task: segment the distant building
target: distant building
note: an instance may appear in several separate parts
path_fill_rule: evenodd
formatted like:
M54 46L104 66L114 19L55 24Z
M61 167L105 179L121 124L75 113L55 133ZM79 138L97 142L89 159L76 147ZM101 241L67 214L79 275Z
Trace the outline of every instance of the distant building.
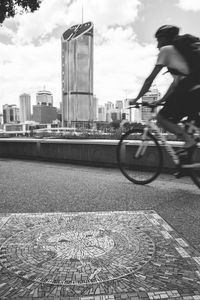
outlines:
M42 91L38 91L36 95L36 101L37 105L40 105L53 106L53 96L51 92L46 90L40 90Z
M111 111L110 115L111 113L111 117L112 121L120 121L121 119L121 115L120 111L115 109L116 110Z
M159 100L161 95L157 88L153 89L149 91L142 97L142 101L150 102L153 101ZM151 114L151 108L146 107L142 107L141 113L141 117L142 121L146 121L150 118Z
M9 123L18 123L20 121L19 116L19 108L15 105L10 105L6 104L4 105L3 106L3 122L4 124Z
M33 108L33 120L36 122L43 124L51 123L55 120L57 119L57 111L56 107L54 107L46 105L34 105Z
M22 122L23 124L23 122L31 120L31 98L29 94L23 93L25 94L20 95L19 99L20 105L19 111L20 117L20 122Z
M98 120L98 98L95 96L93 96L93 120L96 121Z
M106 112L114 109L114 103L110 101L106 102L108 103L105 103Z
M122 110L123 108L123 101L119 100L117 100L116 103L115 108L119 110Z
M111 113L112 110L114 110L114 103L110 101L109 101L105 103L105 110L106 118L106 122L112 122Z
M86 23L75 25L64 32L62 36L62 92L63 114L63 125L74 125L95 120L95 111L93 103L94 100L93 95L93 25L90 21Z
M102 121L100 122L104 121L105 122L106 121L106 117L105 106L101 105L99 105L98 108L98 121Z
M32 117L33 121L37 122L41 124L54 123L52 122L58 119L57 112L57 108L55 107L53 107L53 95L50 91L44 90L40 90L42 91L38 91L36 95L36 99L37 105L33 105L33 115Z
M3 115L4 114L0 113L0 124L3 124Z
M59 103L59 108L57 108L57 119L60 123L61 125L62 121L62 102Z

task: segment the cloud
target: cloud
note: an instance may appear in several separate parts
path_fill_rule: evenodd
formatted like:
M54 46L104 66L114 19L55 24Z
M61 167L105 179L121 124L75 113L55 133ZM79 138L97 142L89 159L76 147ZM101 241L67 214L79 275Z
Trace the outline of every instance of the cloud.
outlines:
M182 9L184 10L199 11L200 9L200 1L198 0L179 0L178 6Z
M95 49L94 66L95 71L94 80L95 93L102 101L113 100L124 98L128 91L128 96L135 95L138 91L143 79L148 76L155 62L156 49L155 49L154 45L150 45L142 46L137 43L135 37L132 27L129 27L125 29L118 27L117 29L110 28L105 35L106 42Z
M82 0L84 20L87 21L92 21L95 25L98 31L103 32L107 28L114 25L123 26L134 22L137 16L140 5L140 0L125 0L121 1L117 0ZM80 22L81 11L80 8L80 0L76 0L78 1L74 1L70 7L69 16L69 20L76 20ZM79 16L78 20L77 18L78 14Z
M14 41L16 44L23 43L31 43L35 39L42 38L53 31L57 26L62 25L67 23L67 10L70 0L62 0L64 1L53 0L49 1L47 0L42 1L40 9L34 13L30 13L16 16L15 20L18 24L18 31L14 37Z
M2 82L0 99L2 99L2 103L17 103L20 94L26 92L30 93L35 96L36 92L44 86L45 84L47 89L49 88L58 95L60 94L61 85L60 66L60 55L53 55L53 53L60 53L60 43L55 39L51 39L45 44L39 47L35 47L32 45L20 45L16 46L12 45L6 45L0 44L0 54L1 52L0 67L1 71L0 76L0 81ZM57 99L59 103L61 99Z
M33 105L36 92L46 86L46 89L51 91L54 96L54 103L58 106L61 99L61 45L60 36L62 32L71 26L82 21L82 3L84 10L84 21L92 21L94 25L94 92L99 100L99 104L103 103L108 100L112 100L123 99L127 96L132 97L136 95L145 77L148 76L151 70L154 65L157 51L154 45L150 44L144 45L140 45L137 41L133 26L138 14L140 4L139 0L73 0L43 0L40 9L32 14L19 15L5 23L4 30L4 35L12 39L13 44L5 45L1 40L0 47L0 69L1 93L0 97L1 103L18 103L19 95L26 92L31 94ZM166 84L166 81L162 77L160 81L163 88ZM57 28L60 28L57 34L54 33Z
M84 22L91 21L95 24L95 29L99 32L103 32L110 26L124 26L130 23L133 23L137 15L140 4L139 0L131 0L133 1L125 0L121 1L117 0L77 0L72 1L70 0L43 0L40 9L36 12L16 16L14 20L18 25L18 30L13 36L13 41L15 44L24 43L24 44L33 42L34 40L43 38L52 33L55 28L62 26L69 27L77 23L82 23L82 11L84 18Z

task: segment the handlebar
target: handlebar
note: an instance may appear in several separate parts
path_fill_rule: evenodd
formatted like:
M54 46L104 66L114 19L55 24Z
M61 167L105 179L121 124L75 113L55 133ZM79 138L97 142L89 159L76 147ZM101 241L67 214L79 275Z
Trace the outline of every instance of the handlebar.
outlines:
M140 108L142 106L151 108L152 111L154 111L156 107L160 106L164 106L164 104L160 104L162 103L155 105L152 106L150 102L143 102L141 103L137 103L133 105L129 105L131 106L127 107L128 109L135 108Z
M129 105L131 106L127 107L128 109L135 108L140 108L141 106L148 107L152 109L156 107L157 106L150 106L152 105L148 102L143 102L141 103L137 103L133 105Z

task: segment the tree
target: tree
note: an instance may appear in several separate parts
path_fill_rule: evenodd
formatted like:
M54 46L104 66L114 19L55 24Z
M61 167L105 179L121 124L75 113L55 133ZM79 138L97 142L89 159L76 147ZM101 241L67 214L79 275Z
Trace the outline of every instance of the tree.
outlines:
M33 12L39 8L41 3L41 0L0 0L0 24L2 24L6 18L13 17L18 13L31 12Z
M111 127L115 128L113 129L118 129L120 126L120 120L116 120L110 123Z

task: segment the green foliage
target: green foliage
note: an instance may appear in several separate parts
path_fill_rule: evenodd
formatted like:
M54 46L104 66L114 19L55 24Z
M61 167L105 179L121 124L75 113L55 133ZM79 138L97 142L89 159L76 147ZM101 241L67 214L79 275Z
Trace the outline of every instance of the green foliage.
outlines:
M145 127L140 123L138 123L134 122L130 124L131 128L138 129L142 129Z
M122 121L118 120L116 120L112 122L111 121L110 125L112 128L117 129L120 127L120 122Z
M41 0L0 0L0 24L2 24L6 18L13 17L20 11L20 13L27 12L33 12L39 8L41 3Z

